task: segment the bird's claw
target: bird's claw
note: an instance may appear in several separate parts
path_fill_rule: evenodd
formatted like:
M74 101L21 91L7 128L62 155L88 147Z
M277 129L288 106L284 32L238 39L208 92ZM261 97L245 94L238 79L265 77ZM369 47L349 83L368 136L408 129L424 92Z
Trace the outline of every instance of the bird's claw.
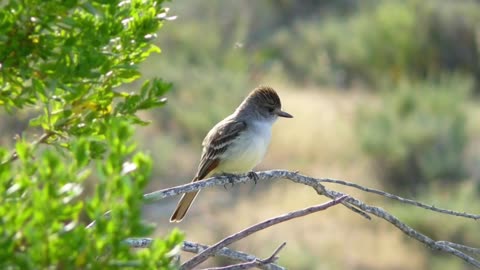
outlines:
M223 173L222 176L227 178L228 182L232 185L233 188L235 182L234 181L234 177L237 175L228 173ZM227 191L227 185L228 183L224 185L224 187Z
M247 173L247 176L254 181L254 182L256 186L258 179L259 181L259 176L253 171L251 171Z

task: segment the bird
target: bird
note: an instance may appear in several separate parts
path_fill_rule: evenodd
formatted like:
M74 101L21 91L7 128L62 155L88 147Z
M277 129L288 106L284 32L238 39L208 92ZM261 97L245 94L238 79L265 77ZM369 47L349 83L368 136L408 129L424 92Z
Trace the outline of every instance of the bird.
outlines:
M281 101L277 93L272 87L266 86L259 86L254 89L242 102L233 113L215 125L207 134L202 143L203 148L200 160L196 174L192 181L193 182L199 181L206 178L219 175L229 175L242 173L246 173L255 180L259 177L251 170L261 162L265 155L271 139L271 131L273 125L279 117L288 118L294 117L281 109ZM179 222L183 219L197 195L199 191L184 193L170 219L170 222Z

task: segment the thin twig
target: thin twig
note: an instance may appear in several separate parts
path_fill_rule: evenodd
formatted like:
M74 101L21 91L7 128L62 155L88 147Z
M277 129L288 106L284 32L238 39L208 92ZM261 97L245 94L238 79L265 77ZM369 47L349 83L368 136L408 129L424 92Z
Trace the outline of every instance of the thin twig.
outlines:
M366 212L374 215L388 221L407 235L425 244L432 249L446 252L456 256L462 259L468 263L477 267L480 268L480 262L474 258L452 247L445 245L436 244L436 241L423 234L418 232L409 226L403 223L398 219L384 210L378 207L368 205L357 199L352 197L349 197L344 201ZM264 174L274 174L278 177L279 176L292 181L305 184L310 186L320 193L330 198L335 198L345 194L328 189L320 183L321 180L287 171L268 171ZM456 216L460 216L477 220L477 215L462 213L448 210L448 212L441 212L447 214L451 214ZM261 179L260 174L259 177Z
M351 183L344 181L325 178L321 178L319 179L284 170L272 170L263 172L264 174L257 173L260 179L271 179L284 178L296 182L306 184L310 186L315 186L319 183L324 182L334 183L338 184L342 184L353 187L358 188L364 191L373 193L384 196L391 199L397 200L401 202L409 204L426 209L433 211L439 212L445 214L469 218L476 220L480 220L480 215L476 214L472 214L459 212L446 209L439 208L422 203L407 199L401 197L377 190L363 187L357 184Z
M346 195L342 195L331 201L327 202L323 204L310 207L292 212L273 218L267 220L256 224L252 226L225 238L213 245L206 250L187 261L181 266L182 270L192 269L196 266L208 259L209 257L214 255L216 251L230 244L246 237L258 231L277 224L282 222L310 214L316 212L324 210L339 203L344 200L349 196Z
M348 197L346 201L365 211L383 219L389 222L400 230L407 235L423 243L432 249L446 252L456 256L462 259L468 263L477 267L480 268L480 262L474 258L458 250L446 245L442 245L438 244L434 240L423 234L418 232L409 226L403 223L397 218L384 210L378 207L368 205L352 197ZM327 197L333 197L343 195L342 193L327 189Z
M456 249L466 251L464 252L468 252L476 254L480 254L480 248L475 248L464 245L459 244L447 241L437 241L436 244L449 246Z
M410 204L422 208L437 212L450 215L471 218L476 220L480 219L480 215L465 213L458 212L446 209L438 208L432 205L428 205L420 202L409 199L403 198L399 196L391 194L390 193L375 189L361 186L357 184L346 181L333 179L318 179L319 182L331 183L336 184L343 185L351 187L367 192L379 195L386 197L390 199L396 200L406 204Z
M46 140L55 134L55 132L51 131L47 131L41 135L38 139L31 143L33 145L31 146L36 146L39 144L46 142ZM3 166L14 161L18 159L18 153L15 151L14 151L7 160L3 161L0 165L1 166Z
M260 259L252 255L224 247L215 254L225 257L238 261L244 262L248 263L256 260L260 260ZM209 246L196 243L187 241L183 241L182 250L184 251L198 254L209 248ZM285 270L285 268L278 265L274 263L267 264L262 264L255 267L265 270Z
M264 264L272 263L276 261L278 259L277 254L286 246L286 242L283 242L272 254L271 256L265 259L261 260L260 261Z
M111 217L111 210L107 211L107 212L103 214L103 218L108 219ZM95 227L96 221L95 219L94 221L93 221L86 226L87 229L91 229L94 225Z
M123 239L124 244L134 248L145 248L150 247L153 241L153 239L151 238L129 238L124 240Z
M250 263L253 261L261 261L260 259L252 255L242 252L234 250L224 247L218 251L215 255L226 257L244 263ZM124 243L131 247L136 248L145 248L150 247L154 240L151 238L129 238L125 240L124 239ZM182 251L198 254L209 248L209 246L196 243L188 241L184 241L181 247ZM264 270L284 270L286 269L272 262L268 263L263 262L265 263L258 265L254 266ZM274 254L278 253L279 251L274 253Z
M445 214L467 218L476 220L480 220L480 215L477 214L465 213L444 209L407 199L381 191L364 187L344 181L325 178L319 179L284 170L270 170L272 171L257 172L258 180L268 181L280 179L284 179L310 186L319 194L332 199L345 194L327 189L321 182L340 184L360 189L360 190L377 194L392 199L429 210ZM365 217L369 217L368 213L381 218L391 223L407 235L418 241L423 243L433 249L443 251L452 254L477 267L480 268L480 262L459 250L466 250L471 253L479 248L470 247L454 243L448 245L441 242L444 241L436 241L418 232L401 221L381 208L368 205L357 199L350 197L341 203L351 210ZM145 202L150 203L169 197L217 185L222 186L232 181L236 184L252 181L247 175L240 175L229 178L223 177L215 177L196 182L154 192L144 195ZM463 246L462 249L455 245Z
M244 263L241 263L233 265L221 267L208 268L204 270L241 270L248 269L256 267L259 267L263 265L267 265L273 263L278 259L277 255L286 244L286 242L284 242L275 250L271 256L267 258L262 260L258 259L248 262Z

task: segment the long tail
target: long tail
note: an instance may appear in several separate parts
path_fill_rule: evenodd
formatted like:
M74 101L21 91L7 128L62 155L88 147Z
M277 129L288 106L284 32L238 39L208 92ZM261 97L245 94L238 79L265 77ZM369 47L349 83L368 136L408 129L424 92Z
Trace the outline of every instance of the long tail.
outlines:
M170 219L170 222L181 222L196 197L198 193L198 191L194 191L196 192L185 193L180 200L175 210ZM198 180L197 179L193 179L193 182Z

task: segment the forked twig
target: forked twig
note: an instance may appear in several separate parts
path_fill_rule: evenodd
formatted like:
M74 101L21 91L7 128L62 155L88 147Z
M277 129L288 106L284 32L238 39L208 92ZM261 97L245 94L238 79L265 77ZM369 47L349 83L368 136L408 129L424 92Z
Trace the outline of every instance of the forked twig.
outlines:
M262 259L257 259L249 262L241 263L233 265L221 267L208 268L204 270L241 270L248 269L261 266L266 265L273 263L278 259L277 255L286 244L286 242L283 242L273 253L271 256L265 259L261 260Z
M277 224L282 222L310 214L316 212L324 210L339 203L348 198L348 195L342 195L333 200L320 205L317 205L278 216L256 224L241 231L227 237L218 242L199 254L182 264L181 269L183 270L192 269L196 266L203 262L216 253L219 249L248 236L258 231Z

